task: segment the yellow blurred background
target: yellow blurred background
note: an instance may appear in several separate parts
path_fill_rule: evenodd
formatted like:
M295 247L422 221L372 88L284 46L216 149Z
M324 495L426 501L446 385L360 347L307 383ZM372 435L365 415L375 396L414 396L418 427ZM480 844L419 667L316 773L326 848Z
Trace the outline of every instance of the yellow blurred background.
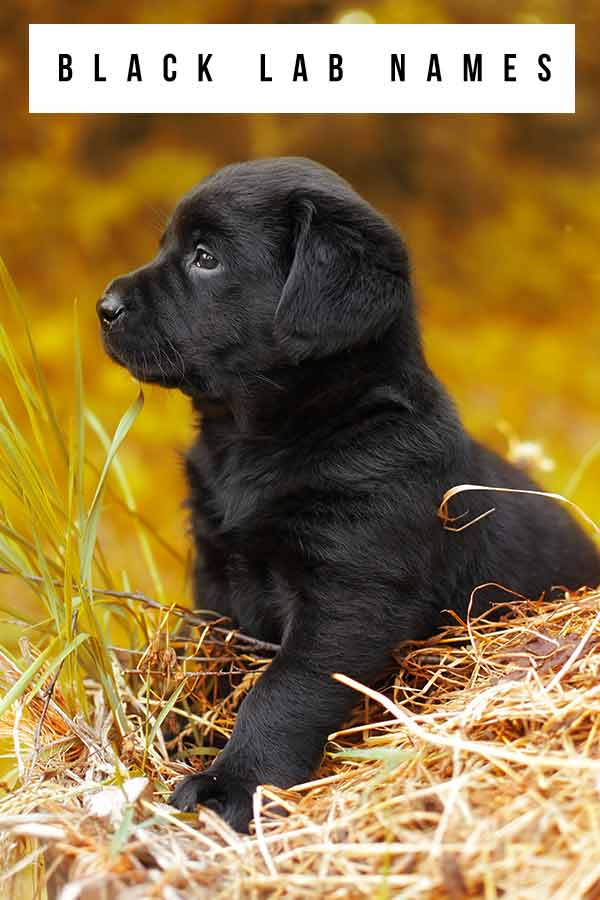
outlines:
M79 301L87 404L111 431L137 391L132 379L108 360L101 348L93 305L113 276L145 263L155 251L161 226L180 194L213 169L232 161L267 155L306 155L336 169L398 225L410 245L429 361L455 397L467 425L479 437L506 453L509 435L541 444L542 470L535 473L547 489L563 491L582 457L600 437L600 61L596 47L600 23L599 3L539 2L365 2L355 9L349 3L231 0L200 3L178 0L167 5L151 0L77 4L64 0L3 0L0 10L0 77L2 104L0 135L0 251L26 302L34 337L61 420L67 429L73 400L72 319L74 297ZM389 22L577 22L577 112L575 116L233 116L30 116L27 112L27 22L161 22L330 22L342 20ZM146 388L146 406L120 453L142 513L183 556L187 548L182 469L177 455L192 435L188 402L177 394ZM108 502L101 531L104 549L116 572L127 569L132 588L153 591L129 522ZM574 497L596 519L600 518L599 461L588 468ZM183 563L157 548L161 574L172 600L182 596ZM1 316L11 335L24 346L21 332L2 299Z

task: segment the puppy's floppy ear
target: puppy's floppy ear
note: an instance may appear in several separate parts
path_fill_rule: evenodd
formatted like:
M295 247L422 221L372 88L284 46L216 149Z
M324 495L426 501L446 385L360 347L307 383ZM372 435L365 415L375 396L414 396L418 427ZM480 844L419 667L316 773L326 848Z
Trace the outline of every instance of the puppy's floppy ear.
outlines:
M386 221L367 206L349 210L341 206L337 211L321 213L310 199L300 199L295 205L296 232L294 258L275 313L274 329L276 338L289 357L297 362L305 358L331 355L357 344L362 344L384 333L409 302L409 286L408 265L405 248L399 236Z

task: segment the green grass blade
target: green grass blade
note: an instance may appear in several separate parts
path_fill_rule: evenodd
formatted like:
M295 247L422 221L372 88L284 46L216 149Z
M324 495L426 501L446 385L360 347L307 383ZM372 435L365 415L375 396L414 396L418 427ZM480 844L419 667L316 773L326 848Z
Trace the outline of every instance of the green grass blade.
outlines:
M59 639L55 638L48 646L30 665L22 674L0 701L0 717L9 709L12 704L26 692L31 682L55 650Z
M68 459L67 445L52 404L42 368L38 358L24 306L10 275L2 258L0 256L0 284L22 322L25 332L32 361L37 387L42 400L53 434L66 464Z
M172 709L179 698L186 684L186 680L184 678L175 690L167 702L162 706L159 714L156 718L153 725L148 738L148 745L152 746L160 727L167 716Z
M86 523L86 516L84 486L85 462L85 422L83 377L77 304L75 301L73 310L74 344L74 372L75 404L74 441L71 446L72 454L69 460L69 468L74 478L74 488L77 507L77 519L80 536L83 534Z
M164 589L147 534L136 515L137 511L135 499L124 470L116 453L113 460L113 469L122 492L127 510L131 513L145 563L150 574L158 599L162 601L164 597ZM95 415L88 410L85 415L90 426L98 438L108 455L110 448L110 440L106 431Z
M82 582L89 584L91 577L91 567L96 539L103 491L108 473L113 459L135 420L143 408L144 396L141 389L136 399L122 417L116 429L102 470L99 479L86 521L81 540L81 549L80 553Z
M62 648L57 657L53 659L49 666L31 688L31 693L36 693L40 688L48 679L62 664L67 658L74 654L78 647L90 638L89 634L82 632L75 637L66 645Z
M391 747L378 747L374 748L351 748L327 754L333 758L342 758L352 760L373 760L389 762L396 764L406 759L414 758L417 754L411 751L405 751Z

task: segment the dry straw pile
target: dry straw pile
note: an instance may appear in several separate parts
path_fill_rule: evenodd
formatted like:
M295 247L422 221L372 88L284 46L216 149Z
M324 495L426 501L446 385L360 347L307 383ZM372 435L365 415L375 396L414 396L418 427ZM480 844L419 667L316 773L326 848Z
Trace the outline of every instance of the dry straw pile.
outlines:
M143 403L141 395L123 417L112 440L85 405L78 339L75 332L73 414L66 430L57 420L18 296L0 262L0 281L22 324L32 354L25 366L0 324L0 373L11 389L0 401L0 775L0 897L99 900L157 898L430 898L600 898L600 589L538 602L508 596L503 618L461 621L429 643L401 648L397 665L377 692L356 684L357 708L353 722L330 740L323 766L313 781L284 793L264 786L256 795L255 834L242 838L206 809L184 816L164 802L178 777L209 762L231 733L237 707L276 649L233 632L226 621L206 619L131 592L125 578L114 574L101 546L100 515L105 494L129 516L150 574L157 572L151 549L157 537L139 515L117 452ZM31 603L20 602L27 584Z
M396 676L381 693L370 691L352 727L332 738L326 760L314 781L287 792L264 789L257 799L256 834L240 838L208 810L184 817L163 804L165 790L188 768L168 757L196 729L203 733L206 752L231 731L234 707L254 681L262 662L252 644L217 626L185 625L185 637L169 639L168 619L144 655L116 651L122 662L122 697L133 731L119 740L97 684L86 684L95 705L92 725L66 715L56 688L50 701L46 683L5 721L18 748L24 786L0 800L4 897L17 885L21 867L36 871L49 896L94 898L293 897L424 897L595 898L600 889L600 592L587 592L551 602L514 602L499 623L484 618L450 629L437 640L406 650ZM223 676L238 686L224 700L214 695ZM290 813L284 820L268 814L274 796ZM155 726L166 705L174 722L162 721L169 740ZM5 688L17 677L3 661ZM149 695L155 718L150 726L146 710ZM155 729L150 746L143 730Z

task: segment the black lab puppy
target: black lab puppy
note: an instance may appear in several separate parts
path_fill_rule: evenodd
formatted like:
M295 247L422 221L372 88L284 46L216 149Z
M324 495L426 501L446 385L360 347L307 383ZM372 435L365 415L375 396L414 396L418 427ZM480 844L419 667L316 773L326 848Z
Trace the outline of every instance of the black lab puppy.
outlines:
M452 403L424 360L412 294L406 249L396 229L332 171L305 159L283 158L232 165L206 179L181 200L161 240L159 254L145 266L112 282L98 306L107 353L141 380L184 390L202 418L202 428L186 459L195 550L197 605L231 616L246 633L282 644L273 662L241 706L231 740L208 771L183 779L170 800L179 809L190 810L199 802L213 807L236 829L246 831L252 815L252 793L261 782L286 787L307 780L319 762L328 733L341 726L357 696L330 676L337 671L369 683L384 669L399 641L426 638L447 621L444 610L453 609L464 618L474 588L491 582L534 598L557 584L572 588L600 582L598 551L561 506L545 498L513 494L462 494L450 503L450 513L465 523L494 505L495 512L459 533L446 530L437 513L444 491L462 482L532 490L530 479L466 434ZM475 593L474 615L504 595L492 586Z

